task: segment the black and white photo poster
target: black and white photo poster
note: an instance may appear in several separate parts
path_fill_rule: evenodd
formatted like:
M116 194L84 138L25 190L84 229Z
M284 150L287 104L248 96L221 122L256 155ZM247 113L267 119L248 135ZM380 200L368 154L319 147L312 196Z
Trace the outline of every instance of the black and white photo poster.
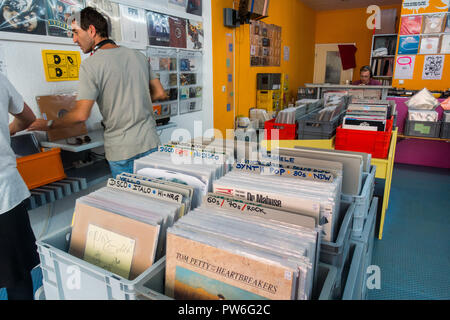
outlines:
M422 80L440 80L442 79L442 75L444 64L445 55L427 55L424 59L424 66L423 71Z

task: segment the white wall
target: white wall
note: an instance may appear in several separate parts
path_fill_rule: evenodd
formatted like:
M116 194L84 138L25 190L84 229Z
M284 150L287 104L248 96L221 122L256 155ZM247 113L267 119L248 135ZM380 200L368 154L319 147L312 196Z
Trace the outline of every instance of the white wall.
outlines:
M8 78L21 94L37 116L41 115L35 99L36 96L71 92L76 92L78 81L46 82L41 50L68 50L81 52L82 60L88 57L79 50L78 46L73 44L72 39L67 39L48 36L42 36L0 32L0 45L3 49L6 62ZM202 121L204 130L213 127L213 104L212 85L213 81L212 68L212 38L211 15L211 2L203 1L204 48L203 53L203 107L202 111L189 114L179 115L171 118L171 122L175 122L179 128L186 128L194 137L194 120ZM146 0L112 0L116 2L191 19L200 20L199 16L188 14L158 5L158 1ZM88 130L97 129L102 118L96 104L87 123ZM167 142L175 128L162 131L161 138L163 143ZM43 134L38 134L39 140L45 139ZM146 50L145 46L141 48L136 49Z

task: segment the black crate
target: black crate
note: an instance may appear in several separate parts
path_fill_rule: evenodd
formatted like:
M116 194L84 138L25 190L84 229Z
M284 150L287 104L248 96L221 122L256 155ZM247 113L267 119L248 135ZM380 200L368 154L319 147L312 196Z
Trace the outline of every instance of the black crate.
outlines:
M405 123L404 134L406 136L428 137L431 138L438 138L440 130L441 122L414 121L406 119Z
M445 139L450 139L450 122L442 122L440 134L440 138Z

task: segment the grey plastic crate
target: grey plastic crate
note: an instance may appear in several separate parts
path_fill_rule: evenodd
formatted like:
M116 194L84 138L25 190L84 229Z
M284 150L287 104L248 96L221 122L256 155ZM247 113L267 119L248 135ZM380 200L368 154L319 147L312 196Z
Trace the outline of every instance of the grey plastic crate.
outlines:
M298 121L299 126L298 129L298 139L310 139L311 135L317 137L316 139L329 139L335 135L337 127L341 124L345 111L339 114L332 119L328 121L322 121L316 120L317 112L309 115L306 117Z
M359 242L353 242L353 240L350 244L349 258L344 268L343 276L342 280L343 284L343 289L342 300L362 300L362 290L364 284L365 286L364 280L363 267L364 263L363 259L364 245Z
M408 136L412 136L425 137L435 138L439 137L441 123L439 122L416 121L412 121L405 119L404 135Z
M341 198L342 200L351 201L355 203L355 211L353 219L352 236L355 237L361 236L363 230L364 222L367 217L369 210L371 201L373 197L375 185L376 166L371 166L370 173L363 173L362 182L363 186L359 195L350 195L342 194Z
M440 138L445 139L450 139L450 122L442 122L441 127L440 134Z
M165 295L165 267L166 258L164 257L154 264L154 267L151 272L147 274L144 278L140 280L136 286L137 295L137 299L142 300L173 300L173 298ZM333 300L338 298L336 293L337 279L337 268L327 264L319 263L318 268L318 275L317 286L313 290L313 300Z
M41 240L36 242L40 258L43 277L43 284L46 300L137 300L136 284L148 275L154 268L155 264L133 280L128 280L101 268L91 264L68 253L69 249L71 232L71 227L69 226L47 236Z
M335 241L333 242L324 241L322 240L320 248L320 262L335 266L338 270L338 274L342 268L348 252L351 233L353 216L355 209L355 204L350 202L341 201L340 207L340 211L337 230L339 230L336 237Z
M379 200L377 197L374 197L371 204L368 217L364 225L364 229L362 235L359 237L352 237L350 241L361 243L364 245L363 258L364 263L363 265L364 283L366 283L367 277L367 268L371 265L373 253L373 249L375 240L375 231L377 211ZM363 286L362 291L362 299L366 300L368 292L367 290L367 286Z

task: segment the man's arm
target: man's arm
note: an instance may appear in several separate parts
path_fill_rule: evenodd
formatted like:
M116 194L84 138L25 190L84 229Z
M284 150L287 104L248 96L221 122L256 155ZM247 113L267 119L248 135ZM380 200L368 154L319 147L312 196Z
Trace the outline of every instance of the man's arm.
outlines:
M93 100L78 100L74 108L67 113L62 118L54 120L51 129L70 127L75 125L79 123L85 122L89 117L93 106L95 101ZM48 120L40 119L36 119L28 129L28 131L47 131L51 128L48 127Z
M25 103L24 102L24 107L22 112L18 114L13 114L14 118L12 122L9 125L9 129L10 135L12 135L16 134L16 133L26 129L36 120L36 118L33 112L29 106Z
M150 80L150 92L152 101L165 100L168 98L164 89L161 84L159 79L155 78L157 79L154 79Z

